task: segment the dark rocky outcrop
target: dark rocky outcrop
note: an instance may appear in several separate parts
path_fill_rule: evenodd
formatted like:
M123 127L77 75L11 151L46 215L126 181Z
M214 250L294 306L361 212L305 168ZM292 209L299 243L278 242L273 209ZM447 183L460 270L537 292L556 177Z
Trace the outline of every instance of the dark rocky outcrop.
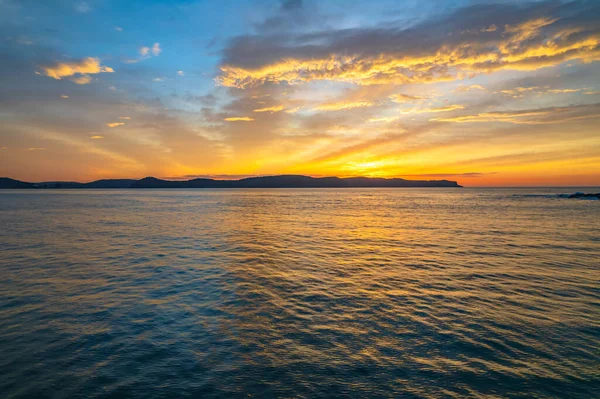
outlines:
M594 193L596 194L590 193L586 193L578 192L569 196L568 198L590 199L600 199L600 193Z

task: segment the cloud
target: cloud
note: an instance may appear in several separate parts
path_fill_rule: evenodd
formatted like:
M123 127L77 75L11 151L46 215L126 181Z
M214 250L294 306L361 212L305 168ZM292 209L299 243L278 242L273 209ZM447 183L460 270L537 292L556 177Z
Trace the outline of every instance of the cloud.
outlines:
M401 175L402 177L415 178L444 178L452 177L475 178L479 178L490 174L494 174L494 172L489 173L475 172L468 172L464 173L438 173L416 174L411 174Z
M90 74L109 73L115 72L112 68L106 66L102 66L98 58L89 57L81 60L77 60L69 62L57 62L46 65L40 65L41 72L40 73L53 79L60 80L64 78L68 78L78 84L88 84L91 80Z
M582 94L591 95L596 95L600 94L600 91L587 91Z
M584 89L551 89L553 90L548 90L549 93L557 94L560 93L573 93L582 91Z
M586 13L598 11L600 6L587 4L569 5L569 18L562 19L551 14L559 15L565 11L559 4L519 6L511 5L496 5L462 10L439 21L428 21L406 30L396 26L368 29L348 29L325 31L318 34L248 35L234 38L225 49L217 83L225 87L249 88L267 84L298 84L322 80L351 83L358 85L391 84L409 84L458 80L470 76L502 70L535 70L573 60L588 62L600 59L600 28L588 19ZM480 25L482 20L498 20L493 24L504 28L486 29L486 34L474 37L457 35L449 36L456 25ZM540 16L543 12L551 15Z
M180 70L176 73L180 76L185 76L185 75L184 71Z
M64 95L59 96L64 99L68 99L69 97L70 96L66 95L62 94Z
M25 151L42 151L47 149L43 147L28 147L30 148L25 148Z
M78 12L83 13L87 13L91 11L92 9L88 3L84 2L79 2L76 6L75 8Z
M452 111L465 109L465 107L466 106L454 104L456 105L451 105L442 107L432 108L427 108L415 109L403 110L399 112L401 113L406 114L410 114L417 113L415 114L425 113L429 113L448 112Z
M157 78L153 78L152 81L155 82L160 82L164 81L164 78L160 77L155 77Z
M257 109L253 110L253 112L278 112L285 109L286 107L282 105L277 105L279 106L274 106Z
M399 103L403 103L411 101L421 100L425 98L422 97L414 96L403 94L394 94L389 96L389 99L394 102Z
M125 123L121 122L109 122L111 123L106 123L105 125L110 128L114 128L125 125Z
M228 117L223 119L225 121L231 122L240 121L254 121L254 119L249 117Z
M120 116L119 119L124 120L129 120L132 118L128 116Z
M119 27L117 27L113 28L117 31L122 32L123 30L123 28Z
M486 89L484 86L477 84L471 84L473 85L466 86L462 86L462 85L455 90L457 92L468 92L473 90L477 90L486 91Z
M358 101L346 102L343 101L339 102L322 104L313 109L323 111L334 111L351 109L355 108L370 107L375 105L375 103L368 101Z
M83 75L79 76L73 76L68 79L77 84L83 85L88 84L92 81L92 77L88 75Z
M574 89L551 89L550 86L531 86L529 87L517 87L510 89L500 90L500 94L501 93L508 95L514 98L523 98L526 94L530 93L534 93L538 96L540 96L544 93L557 94L561 94L576 93L585 90L584 88Z
M393 116L395 117L386 117L374 118L370 118L366 121L370 123L379 122L391 122L396 120L400 118L397 116Z
M89 137L92 139L103 139L104 137L100 135L94 135Z
M572 121L596 118L600 117L600 104L593 104L591 105L581 105L565 107L552 107L539 109L535 109L512 111L487 112L474 115L460 116L448 118L442 118L432 119L429 121L441 122L468 123L502 122L507 123L529 125L538 125L562 123Z
M532 86L530 87L518 87L511 89L500 90L500 93L506 94L511 96L515 98L523 97L523 93L542 90L544 88L537 86Z
M158 56L162 51L161 46L160 48L160 43L156 42L158 43L154 43L152 47L145 46L141 46L138 50L141 57L142 58L135 59L125 60L126 63L136 63L144 59L150 58L150 57L154 56Z

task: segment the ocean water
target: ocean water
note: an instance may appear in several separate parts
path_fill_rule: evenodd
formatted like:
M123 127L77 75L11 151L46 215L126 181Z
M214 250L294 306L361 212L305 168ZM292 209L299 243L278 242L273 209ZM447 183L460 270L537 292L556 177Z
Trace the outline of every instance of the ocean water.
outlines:
M600 398L600 202L560 198L555 194L595 189L259 189L251 190L124 190L0 191L0 398L330 398Z

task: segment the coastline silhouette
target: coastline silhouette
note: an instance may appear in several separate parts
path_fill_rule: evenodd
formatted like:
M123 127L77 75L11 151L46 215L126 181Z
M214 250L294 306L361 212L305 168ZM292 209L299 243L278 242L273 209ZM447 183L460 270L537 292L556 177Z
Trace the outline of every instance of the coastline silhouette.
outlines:
M5 177L0 179L0 189L25 189L104 188L342 188L383 187L463 187L454 181L444 180L409 180L398 178L379 178L357 177L342 178L336 177L323 177L317 178L300 175L277 175L273 176L252 177L235 180L219 180L204 178L199 178L188 180L166 180L153 177L148 177L137 180L133 179L104 179L86 183L74 182L41 182L37 183L25 182Z

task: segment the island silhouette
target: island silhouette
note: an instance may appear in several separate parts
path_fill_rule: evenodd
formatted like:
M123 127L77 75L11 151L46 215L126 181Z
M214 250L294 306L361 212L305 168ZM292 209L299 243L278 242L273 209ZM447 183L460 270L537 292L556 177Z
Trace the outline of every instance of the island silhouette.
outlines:
M138 180L134 179L104 179L86 183L59 181L40 182L36 183L21 181L5 177L0 178L0 189L70 189L143 188L337 188L386 187L463 187L454 181L444 180L408 180L400 178L388 178L350 177L346 178L332 177L313 177L301 175L278 175L274 176L251 177L235 180L218 180L206 178L197 178L189 180L166 180L153 177L146 177Z

